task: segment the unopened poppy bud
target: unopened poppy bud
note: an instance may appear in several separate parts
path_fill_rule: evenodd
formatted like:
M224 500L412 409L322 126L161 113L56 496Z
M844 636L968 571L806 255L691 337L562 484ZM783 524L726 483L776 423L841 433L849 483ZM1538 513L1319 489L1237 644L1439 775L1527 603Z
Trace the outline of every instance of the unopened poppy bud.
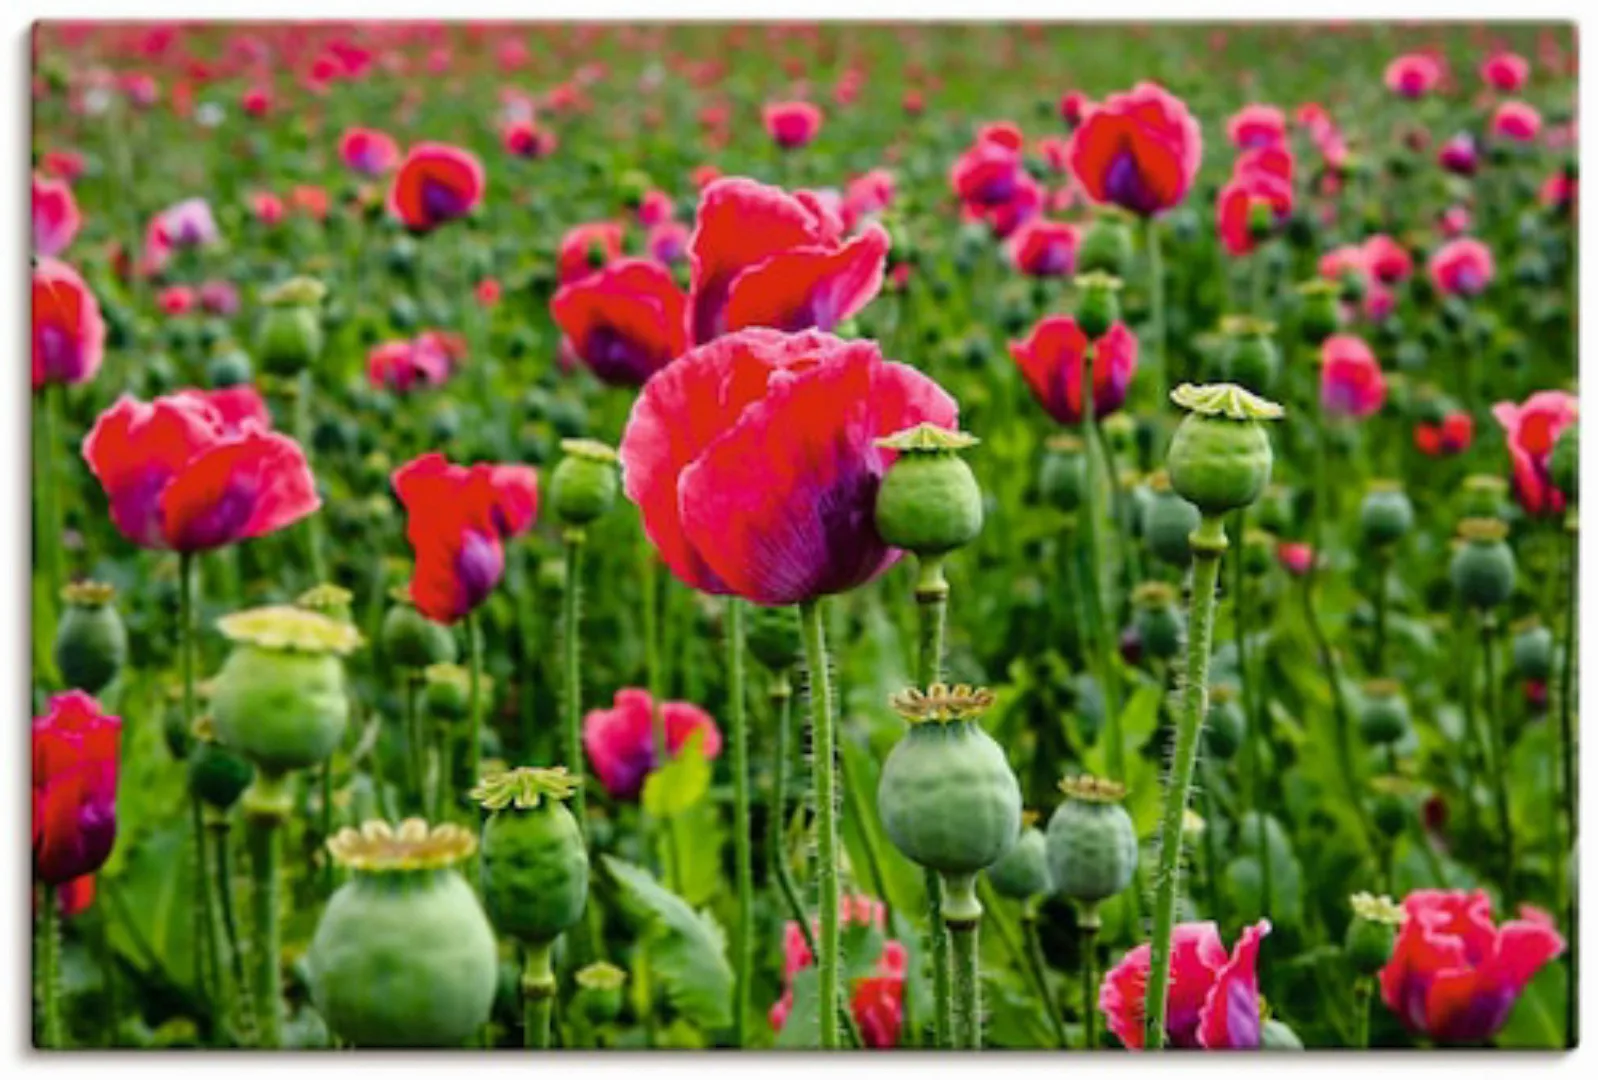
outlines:
M1145 654L1152 659L1169 660L1180 652L1182 639L1183 625L1181 614L1177 607L1177 593L1173 587L1163 582L1144 582L1133 591L1134 622Z
M1271 391L1280 367L1280 357L1273 335L1275 330L1274 323L1246 316L1231 316L1222 323L1227 342L1222 353L1222 367L1225 380L1236 384L1256 394L1265 394Z
M1282 407L1232 384L1183 385L1172 391L1171 399L1189 412L1175 431L1167 455L1167 466L1173 489L1207 516L1218 515L1249 505L1259 497L1270 477L1273 456L1269 438L1260 421L1282 417Z
M1380 776L1372 779L1370 785L1374 793L1372 804L1372 820L1382 834L1390 838L1398 836L1409 828L1416 815L1416 809L1412 782L1399 776Z
M1373 976L1386 966L1391 957L1398 929L1405 917L1403 910L1388 897L1359 892L1350 899L1355 914L1348 927L1344 948L1354 969L1362 975Z
M1075 279L1078 295L1075 315L1078 326L1091 342L1096 340L1107 332L1120 318L1121 313L1118 293L1123 285L1119 278L1100 271L1095 271L1077 275Z
M281 375L293 375L306 368L318 358L324 345L320 306L325 292L324 286L314 279L302 276L291 279L268 292L262 298L267 307L263 314L258 333L257 352L269 372Z
M192 728L194 743L188 762L188 778L190 790L208 805L220 811L227 811L237 802L254 778L255 770L247 758L215 741L214 726L210 718L202 716L195 721Z
M579 969L574 977L579 987L573 998L573 1008L591 1024L601 1024L613 1021L620 1015L623 998L623 987L627 978L625 970L607 962L599 961Z
M1358 725L1361 738L1368 744L1375 746L1392 745L1404 739L1410 732L1410 712L1399 683L1389 679L1377 679L1366 683L1361 694L1358 713Z
M1556 489L1573 503L1578 497L1579 445L1579 425L1573 422L1562 431L1550 454L1547 463L1549 479Z
M1122 279L1130 270L1134 254L1133 239L1125 217L1116 213L1100 213L1083 233L1077 251L1077 266L1083 272L1102 272Z
M1219 683L1210 689L1210 702L1205 721L1205 747L1218 760L1230 760L1241 746L1247 730L1247 720L1236 690L1231 684Z
M1141 513L1141 533L1151 552L1162 561L1176 567L1185 567L1193 561L1189 535L1200 525L1201 515L1197 507L1172 491L1168 475L1162 469L1149 476L1147 483L1149 495Z
M252 366L249 356L240 350L234 349L214 356L206 367L206 380L211 387L219 389L240 385L251 381L253 374Z
M1389 481L1372 481L1359 508L1359 527L1363 543L1370 547L1384 548L1394 544L1408 532L1414 522L1414 511L1410 500L1399 484Z
M1554 644L1552 632L1534 616L1516 623L1512 630L1512 668L1518 677L1528 680L1544 681L1551 677L1553 670Z
M380 641L384 656L391 662L404 667L420 670L434 664L453 662L457 656L456 639L447 627L427 618L412 604L407 587L398 587L389 594L394 602L385 615L380 632Z
M1047 440L1039 474L1039 493L1048 504L1067 514L1074 514L1083 503L1087 482L1087 460L1082 440L1076 436L1067 434L1055 434Z
M1450 566L1450 578L1455 589L1468 605L1483 611L1499 606L1509 599L1514 589L1516 569L1515 557L1506 540L1508 529L1503 521L1493 518L1470 518L1460 523L1458 544Z
M1050 874L1058 894L1085 904L1096 904L1125 890L1130 885L1138 863L1138 844L1134 823L1121 803L1126 791L1121 784L1084 775L1063 779L1059 786L1066 797L1049 820L1046 843Z
M465 718L470 705L471 682L469 671L455 663L435 663L423 670L423 703L429 714L445 720L459 720Z
M1508 482L1500 476L1487 474L1474 474L1465 478L1461 490L1461 512L1465 518L1499 518L1507 511Z
M111 682L126 662L128 653L127 632L118 610L114 605L115 588L108 584L86 581L69 584L61 592L66 607L57 629L53 652L56 666L65 686L96 695Z
M802 648L801 626L797 609L792 606L773 606L751 605L747 613L746 626L746 645L758 661L773 672L786 672L798 662Z
M1302 337L1310 343L1319 344L1337 331L1340 322L1338 305L1340 286L1336 283L1322 279L1317 279L1298 286L1300 301L1299 322Z
M619 486L616 451L612 448L594 439L563 439L560 445L565 454L554 470L550 482L550 498L556 514L567 526L582 527L604 515L614 504Z
M342 659L363 643L355 628L309 611L283 606L248 610L218 619L217 627L234 645L214 683L211 704L216 734L221 741L246 755L265 773L278 774L324 762L343 734L350 711Z
M1023 828L1020 836L1013 847L986 871L989 881L1001 896L1019 900L1025 900L1052 892L1052 885L1047 860L1045 836L1038 828L1028 826Z
M983 494L970 468L959 453L980 441L968 434L924 423L875 441L877 447L899 453L881 482L875 502L875 519L878 532L887 544L913 552L918 556L940 556L970 543L980 533L983 521Z
M565 804L581 782L563 768L522 768L485 775L469 794L491 814L482 834L482 895L491 918L500 931L524 943L547 944L581 919L587 900L590 869L586 846L579 824Z

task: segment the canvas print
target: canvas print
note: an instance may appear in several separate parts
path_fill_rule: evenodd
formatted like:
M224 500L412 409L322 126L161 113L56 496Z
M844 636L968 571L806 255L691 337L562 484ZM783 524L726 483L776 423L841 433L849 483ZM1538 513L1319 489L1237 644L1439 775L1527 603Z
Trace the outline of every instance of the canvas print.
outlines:
M1039 1051L1559 1050L1577 1045L1577 37L1566 23L42 22L31 36L32 1037L40 1050Z

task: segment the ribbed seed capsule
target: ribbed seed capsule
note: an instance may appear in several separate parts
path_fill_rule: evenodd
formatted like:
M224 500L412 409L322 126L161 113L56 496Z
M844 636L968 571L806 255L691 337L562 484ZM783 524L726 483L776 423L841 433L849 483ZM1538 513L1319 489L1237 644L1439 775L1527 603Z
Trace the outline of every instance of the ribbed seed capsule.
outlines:
M57 629L53 652L56 666L65 685L95 695L108 686L127 661L128 640L125 626L114 603L115 588L108 584L84 581L67 585L61 592L66 607Z
M1189 411L1175 432L1167 454L1167 467L1173 489L1207 515L1220 515L1250 504L1262 493L1270 477L1272 461L1270 441L1260 420L1281 418L1282 408L1232 384L1184 385L1172 392L1172 401Z
M1138 844L1132 820L1120 802L1126 790L1114 782L1086 776L1062 779L1060 787L1067 797L1050 818L1046 841L1050 873L1058 894L1085 904L1095 904L1123 891L1131 883L1138 861Z
M1450 577L1456 591L1469 606L1482 610L1498 607L1509 599L1514 590L1516 565L1514 555L1506 541L1508 528L1501 520L1490 518L1471 518L1460 523L1458 544L1450 566Z

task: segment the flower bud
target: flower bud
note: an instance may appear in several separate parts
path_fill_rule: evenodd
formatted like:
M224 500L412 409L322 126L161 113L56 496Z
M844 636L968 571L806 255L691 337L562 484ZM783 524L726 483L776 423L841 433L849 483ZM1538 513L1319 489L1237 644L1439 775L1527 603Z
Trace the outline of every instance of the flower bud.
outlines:
M1141 517L1141 533L1151 552L1161 561L1179 568L1185 567L1193 561L1189 536L1200 525L1201 515L1197 507L1172 491L1168 474L1161 470L1148 477L1149 499L1144 505Z
M1119 319L1121 314L1118 294L1123 284L1119 278L1106 273L1094 271L1077 275L1075 279L1078 295L1075 315L1078 326L1091 342L1104 335Z
M626 978L625 970L600 960L577 970L575 977L578 987L572 1003L575 1010L591 1025L612 1022L620 1015L622 1004L622 991Z
M356 629L311 612L289 607L267 607L232 614L218 621L217 627L234 645L214 683L211 704L217 738L248 757L264 772L274 775L324 762L344 733L349 709L342 659L362 643Z
M1275 554L1279 541L1273 534L1262 529L1248 528L1244 533L1242 544L1242 559L1245 571L1250 575L1259 576L1269 571L1275 563Z
M1512 630L1512 668L1517 677L1528 680L1546 681L1553 673L1554 642L1552 632L1534 616L1516 623Z
M1167 466L1173 489L1207 515L1218 515L1250 504L1259 496L1271 476L1272 456L1270 441L1260 420L1280 418L1281 407L1232 384L1184 385L1172 392L1172 400L1190 411L1175 431L1167 455Z
M483 777L470 795L492 814L482 832L482 895L494 924L503 933L525 943L548 944L581 919L587 900L590 868L586 844L578 822L564 804L580 783L562 767L547 769L524 767Z
M1547 464L1549 478L1556 489L1573 502L1578 499L1579 446L1579 424L1572 423L1563 430L1550 453Z
M115 588L108 584L85 581L67 585L61 592L66 607L57 629L54 645L54 661L65 686L96 695L115 678L127 660L128 644L126 629L114 604Z
M1124 278L1131 268L1134 255L1133 239L1125 218L1117 213L1104 213L1095 217L1082 234L1076 255L1078 269L1083 272L1101 272L1118 277Z
M1138 862L1138 843L1132 819L1120 802L1126 792L1122 784L1085 775L1062 779L1060 789L1067 796L1049 820L1046 844L1051 877L1058 894L1088 905L1096 904L1125 890L1132 881Z
M1086 492L1088 461L1081 438L1067 434L1057 434L1047 439L1039 476L1039 493L1048 504L1067 514L1074 514L1082 504Z
M1214 758L1224 761L1232 758L1241 746L1247 730L1247 720L1236 690L1231 684L1219 683L1210 689L1210 702L1205 721L1205 747Z
M257 353L268 371L280 375L293 375L306 368L320 356L324 342L320 306L326 290L321 283L309 277L296 277L276 287L262 297L267 306L258 329Z
M1378 679L1365 683L1359 705L1357 721L1361 738L1368 744L1377 746L1397 744L1410 733L1410 713L1399 682L1388 679Z
M1300 299L1299 320L1301 333L1305 341L1317 345L1336 332L1340 322L1338 306L1340 286L1336 283L1322 279L1317 279L1298 286Z
M940 556L970 543L980 533L983 521L983 497L973 472L958 452L979 442L974 436L924 423L875 441L878 448L899 452L882 481L875 501L875 521L883 541L921 556Z
M1412 504L1400 485L1390 481L1372 481L1359 508L1359 525L1362 541L1367 547L1384 548L1395 543L1405 535L1413 525L1414 513Z
M448 627L428 619L412 604L407 587L398 587L389 594L394 602L387 612L380 630L381 649L389 661L400 666L418 670L434 664L453 662L457 655L455 639Z
M1458 528L1459 538L1450 567L1450 578L1455 589L1469 606L1482 610L1497 607L1509 599L1514 589L1516 569L1515 557L1506 541L1508 527L1500 520L1493 518L1471 518L1461 522Z
M1375 976L1390 960L1396 939L1397 929L1404 920L1404 911L1387 896L1374 896L1368 893L1357 893L1350 900L1355 914L1348 927L1344 948L1351 964L1358 973L1365 976Z
M786 672L798 662L802 648L801 625L796 607L750 605L747 610L746 627L746 643L750 651L760 663L773 672Z
M987 870L988 879L999 895L1018 900L1025 900L1052 892L1052 886L1047 860L1045 836L1038 828L1027 825L1022 831L1014 846Z
M1256 394L1270 393L1280 367L1280 355L1274 340L1274 324L1247 316L1229 316L1221 326L1226 339L1221 355L1221 366L1224 379Z
M1177 593L1173 587L1163 582L1145 582L1134 590L1132 596L1134 626L1137 630L1145 655L1155 660L1170 660L1180 652L1183 632L1182 616L1177 607Z
M569 438L559 444L565 455L557 465L551 477L550 498L557 516L566 526L584 527L608 512L614 504L619 486L616 451L597 440Z

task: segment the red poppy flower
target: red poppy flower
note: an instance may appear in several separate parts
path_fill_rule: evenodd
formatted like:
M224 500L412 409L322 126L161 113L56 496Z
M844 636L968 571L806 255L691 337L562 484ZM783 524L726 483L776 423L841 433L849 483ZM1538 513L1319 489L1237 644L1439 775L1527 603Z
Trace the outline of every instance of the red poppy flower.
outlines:
M1434 286L1440 293L1470 297L1478 295L1484 291L1494 276L1494 263L1490 250L1480 241L1470 238L1459 238L1446 243L1434 252L1428 263L1428 270Z
M1085 190L1095 202L1115 204L1145 218L1173 208L1188 195L1202 157L1201 129L1183 102L1153 83L1142 82L1126 93L1114 94L1090 110L1071 138L1071 167Z
M1430 93L1442 78L1442 68L1434 56L1418 53L1403 55L1391 61L1384 73L1384 83L1390 91L1406 98L1415 99Z
M1291 152L1285 144L1259 147L1243 151L1234 162L1233 175L1254 172L1260 172L1271 176L1290 186L1294 179L1295 163Z
M951 169L950 180L955 193L967 208L985 209L999 206L1014 200L1025 176L1022 157L1023 138L1019 130L1008 124L986 125L974 142L956 161Z
M650 189L640 198L636 213L640 225L647 230L670 220L674 214L674 207L669 195L657 189Z
M44 153L40 160L40 169L46 176L63 181L69 184L75 182L84 172L84 159L81 153L71 150L52 150Z
M381 177L393 169L399 158L399 149L394 139L384 132L370 128L352 127L344 132L339 143L339 155L346 167L358 175L371 178Z
M1346 334L1337 334L1326 338L1321 347L1321 404L1324 411L1333 416L1364 418L1379 410L1385 400L1386 385L1384 375L1371 349L1361 338Z
M252 428L264 432L272 430L272 419L267 406L257 390L249 384L241 384L229 387L212 389L186 389L178 391L173 397L193 400L212 409L217 415L224 434L231 436L239 435Z
M1371 270L1369 257L1364 246L1347 244L1331 250L1322 255L1317 264L1318 275L1326 280L1341 283L1354 279L1363 284L1369 281Z
M1235 172L1232 178L1218 193L1216 207L1217 232L1229 254L1239 256L1252 252L1259 243L1255 228L1258 215L1263 214L1271 229L1279 228L1293 209L1293 192L1291 186L1272 173L1261 170Z
M768 134L779 147L785 150L797 149L806 146L819 134L823 118L821 110L812 103L801 101L770 103L763 107L762 118Z
M330 205L330 197L325 189L316 185L301 184L293 187L290 192L290 204L298 211L316 221L325 221Z
M197 298L193 289L186 285L179 284L166 287L160 290L157 297L158 306L166 316L179 316L189 313L197 306Z
M403 394L420 387L431 387L442 385L449 375L449 364L447 358L436 350L417 347L413 341L395 340L378 344L369 351L367 358L368 379L372 386Z
M1060 424L1075 425L1083 420L1083 365L1090 343L1073 316L1059 315L1042 318L1023 341L1011 341L1009 348L1037 402ZM1115 322L1104 335L1090 344L1094 351L1093 378L1095 416L1101 418L1121 408L1137 368L1138 339L1123 323Z
M1243 930L1230 957L1214 922L1183 922L1173 928L1165 1028L1168 1046L1189 1049L1257 1049L1260 1044L1260 1001L1256 965L1261 942L1271 929L1270 921L1263 919ZM1151 962L1151 947L1146 942L1129 951L1101 982L1097 1003L1108 1027L1128 1049L1144 1049L1145 1007Z
M1504 429L1512 466L1516 492L1523 507L1531 514L1557 514L1565 509L1565 497L1549 480L1548 459L1561 434L1579 418L1578 400L1575 395L1556 390L1545 390L1533 394L1518 406L1509 401L1500 402L1493 407L1493 416Z
M263 535L290 526L321 506L301 448L290 438L248 423L237 427L204 395L186 392L145 403L125 394L99 417L83 444L83 456L107 495L113 523L132 543L192 553Z
M1068 91L1061 96L1058 110L1061 118L1070 128L1074 128L1080 124L1092 102L1086 95L1079 91Z
M535 160L549 156L556 149L557 139L553 132L536 124L529 118L508 120L501 129L501 141L506 151L514 156Z
M1505 101L1496 108L1489 122L1489 129L1495 137L1518 143L1533 143L1543 129L1542 115L1532 106L1522 101Z
M1415 445L1421 452L1434 457L1457 455L1467 450L1473 441L1474 421L1469 413L1461 410L1448 413L1435 423L1427 422L1418 423L1414 430Z
M623 228L619 223L606 221L581 224L570 229L561 240L557 254L557 274L560 285L578 281L621 256Z
M482 199L486 181L484 170L478 158L469 151L443 143L425 142L413 146L400 164L388 196L388 210L413 232L424 233L469 214Z
M36 173L32 177L32 240L35 254L42 257L58 256L72 241L81 226L81 217L70 186L64 181L46 178Z
M95 878L93 874L85 874L57 887L57 899L61 917L68 920L91 906L95 893Z
M953 428L958 406L936 383L910 367L884 360L873 341L845 341L815 330L792 335L761 328L737 332L693 349L650 379L635 404L620 445L625 492L640 508L646 532L668 566L684 582L705 592L736 594L765 605L791 604L855 588L892 566L901 553L887 546L876 531L871 507L882 476L895 455L873 441L922 422Z
M890 938L885 940L871 973L854 980L850 995L851 1009L866 1047L876 1049L890 1048L897 1045L903 1019L903 992L908 970L908 955L901 941ZM768 1012L768 1020L774 1030L780 1032L785 1026L793 1006L793 981L796 974L815 963L798 922L788 921L784 927L784 993ZM840 922L844 926L884 927L885 909L881 902L862 894L840 896Z
M474 295L480 307L491 308L497 306L502 297L502 288L500 282L493 278L484 278L478 282L474 289Z
M1407 279L1413 271L1413 260L1407 249L1387 234L1377 234L1368 238L1362 246L1367 264L1377 280L1385 284L1392 285Z
M843 199L845 226L851 229L864 219L882 212L892 203L895 194L896 184L894 174L886 169L873 169L850 180L846 187Z
M411 599L424 616L447 626L466 616L485 600L504 572L504 542L528 531L534 522L537 505L537 479L531 467L512 465L478 464L468 468L449 463L440 453L428 453L398 468L392 476L393 488L407 512L407 535L416 560L411 582Z
M247 115L257 118L263 117L271 110L272 102L270 91L263 87L252 87L245 90L241 97L241 108Z
M903 95L901 101L901 109L907 116L916 117L924 113L926 105L924 93L915 89L909 89Z
M661 765L656 752L652 696L645 690L629 688L616 691L611 708L588 711L583 722L583 745L599 781L614 798L637 799L648 775ZM662 702L659 709L668 755L678 754L691 736L699 735L699 751L708 761L718 757L722 747L722 736L713 718L701 708L685 702Z
M282 199L275 194L268 192L252 192L246 198L252 214L260 223L269 227L279 225L286 215L286 208Z
M1276 555L1279 565L1294 577L1304 577L1315 565L1315 549L1308 543L1288 541L1278 541Z
M51 697L47 716L32 718L32 841L34 878L43 884L61 886L99 870L114 848L116 833L115 804L121 719L103 713L96 699L77 690Z
M1506 1022L1527 982L1546 964L1564 952L1565 941L1543 914L1523 908L1523 917L1494 926L1490 899L1484 891L1416 890L1405 897L1402 905L1405 915L1391 958L1379 975L1383 1001L1408 1028L1439 1043L1479 1043L1493 1037Z
M1451 238L1460 236L1469 230L1472 224L1472 217L1469 210L1462 205L1456 204L1449 207L1440 215L1439 228L1443 235Z
M1280 108L1264 104L1249 104L1230 118L1227 125L1228 137L1237 149L1244 150L1279 145L1286 140L1286 116Z
M1529 65L1525 59L1513 52L1499 52L1486 59L1481 65L1480 74L1484 83L1491 88L1506 92L1518 92L1525 86L1529 73Z
M687 259L690 230L683 223L675 221L665 221L652 228L646 238L645 245L650 257L663 265L673 265Z
M96 296L71 266L51 258L40 258L34 262L32 274L32 388L36 391L47 383L75 385L93 378L101 364L106 330Z
M1538 199L1541 205L1550 210L1569 213L1575 206L1577 189L1575 178L1562 169L1549 176L1539 188Z
M1079 237L1077 227L1066 223L1033 218L1021 226L1010 239L1010 256L1017 270L1030 276L1039 277L1065 276L1073 273Z
M739 176L716 181L702 193L690 242L691 282L689 297L690 337L701 344L723 333L759 325L794 332L814 327L828 331L863 308L880 290L890 241L886 231L874 224L848 241L840 238L841 222L809 192L793 194Z
M640 259L621 259L574 282L561 286L550 301L551 313L575 351L601 381L617 386L640 386L657 371L687 350L687 296L677 287L669 271L657 263Z

